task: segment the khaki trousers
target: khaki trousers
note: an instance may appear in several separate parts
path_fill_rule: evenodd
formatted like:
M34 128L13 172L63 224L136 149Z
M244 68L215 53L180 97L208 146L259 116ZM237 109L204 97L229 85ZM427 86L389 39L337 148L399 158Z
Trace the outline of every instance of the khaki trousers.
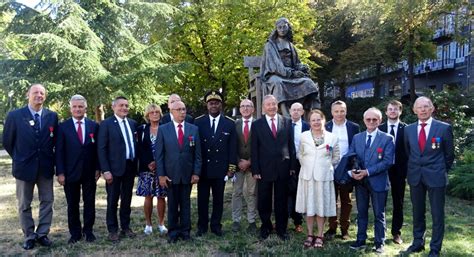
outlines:
M241 218L242 208L243 204L242 195L247 205L247 219L249 223L254 223L257 216L257 200L256 181L253 177L251 171L240 171L235 173L236 179L233 184L232 205L232 218L234 222L240 222Z

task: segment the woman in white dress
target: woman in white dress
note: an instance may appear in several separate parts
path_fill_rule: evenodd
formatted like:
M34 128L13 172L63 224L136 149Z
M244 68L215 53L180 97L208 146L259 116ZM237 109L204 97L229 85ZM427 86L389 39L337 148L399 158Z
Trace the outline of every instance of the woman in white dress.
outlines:
M333 182L334 176L334 168L338 163L340 159L338 140L336 136L324 129L326 120L322 111L315 109L310 114L310 123L311 129L302 133L300 143L298 156L301 164L297 193L296 208L297 212L306 214L307 233L307 237L304 243L305 248L322 248L324 243L323 238L323 233L325 217L336 216L336 208L335 191ZM318 231L317 236L313 236L313 225L316 216Z

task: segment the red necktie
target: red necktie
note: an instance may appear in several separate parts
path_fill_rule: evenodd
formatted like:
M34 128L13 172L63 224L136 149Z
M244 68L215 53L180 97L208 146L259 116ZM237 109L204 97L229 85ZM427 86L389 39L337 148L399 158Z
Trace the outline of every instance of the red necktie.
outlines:
M272 121L271 128L274 139L275 138L277 137L277 130L274 122L274 118L271 118L271 123Z
M243 132L244 138L244 142L247 143L249 134L249 128L248 124L249 120L245 120L244 123L245 123Z
M423 153L426 143L426 137L425 126L428 124L424 123L421 123L421 127L419 135L418 142L421 154L422 153Z
M178 124L178 142L181 149L183 147L184 139L184 134L182 128L182 124Z
M81 121L77 121L78 126L77 131L77 133L80 143L83 144L83 136L81 124Z

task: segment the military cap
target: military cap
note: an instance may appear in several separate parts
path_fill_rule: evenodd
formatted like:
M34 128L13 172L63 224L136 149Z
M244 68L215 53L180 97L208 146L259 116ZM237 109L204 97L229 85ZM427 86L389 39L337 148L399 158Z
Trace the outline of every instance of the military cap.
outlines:
M218 91L212 90L214 91L210 91L205 95L204 99L206 103L212 100L217 100L222 102L223 98L222 94Z

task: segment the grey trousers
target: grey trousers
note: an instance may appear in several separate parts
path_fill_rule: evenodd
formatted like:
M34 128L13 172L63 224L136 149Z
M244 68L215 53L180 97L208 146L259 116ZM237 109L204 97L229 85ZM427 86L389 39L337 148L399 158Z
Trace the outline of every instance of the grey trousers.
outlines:
M28 182L16 179L16 192L18 204L18 211L20 223L25 239L36 239L36 238L48 235L52 221L54 196L53 191L53 177L49 178L45 178L39 174L36 181ZM39 220L35 231L35 222L32 216L31 201L32 203L35 184L38 189L38 197L40 202L39 207Z
M244 172L240 171L235 173L236 179L233 184L232 205L232 218L234 222L240 222L241 218L242 206L242 195L245 200L247 205L247 219L249 223L254 223L257 216L257 201L256 180L252 176L252 172L248 171Z

